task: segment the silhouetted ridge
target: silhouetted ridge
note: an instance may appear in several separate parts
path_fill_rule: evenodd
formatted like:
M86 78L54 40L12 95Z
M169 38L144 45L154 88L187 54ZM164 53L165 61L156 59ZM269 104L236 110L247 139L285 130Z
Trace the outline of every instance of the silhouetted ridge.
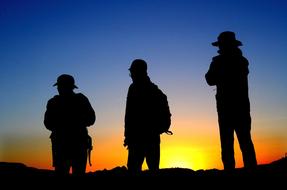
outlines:
M143 171L137 176L142 177L190 177L224 177L228 176L237 177L251 176L256 177L287 177L287 157L282 158L272 162L268 164L263 164L259 165L255 170L247 170L243 168L239 168L235 169L233 173L229 173L223 170L214 169L202 170L203 169L194 171L194 170L186 168L164 168L155 173L148 170ZM39 169L27 166L21 163L16 163L0 162L0 176L25 176L29 175L42 176L49 176L54 175L54 171L52 170ZM105 169L87 173L85 175L93 178L102 177L130 177L127 168L124 166L118 166L110 170Z
M0 176L7 176L7 177L11 176L15 177L20 176L28 176L32 175L39 176L49 176L53 175L54 172L50 170L43 169L39 169L32 167L27 167L25 164L21 163L14 163L4 162L0 162Z

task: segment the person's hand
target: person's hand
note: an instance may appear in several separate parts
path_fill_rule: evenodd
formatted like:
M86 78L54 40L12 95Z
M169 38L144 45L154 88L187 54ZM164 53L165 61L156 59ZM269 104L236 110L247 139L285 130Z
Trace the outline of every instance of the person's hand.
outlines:
M124 140L124 141L123 145L125 145L123 146L128 148L128 139L126 137Z

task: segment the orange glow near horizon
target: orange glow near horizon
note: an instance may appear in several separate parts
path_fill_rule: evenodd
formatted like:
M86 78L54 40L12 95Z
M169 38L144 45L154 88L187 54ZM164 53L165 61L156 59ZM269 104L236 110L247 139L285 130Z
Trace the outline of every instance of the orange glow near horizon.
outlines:
M179 122L181 127L173 129L174 135L162 135L161 142L161 153L160 168L188 168L193 170L208 169L223 169L220 157L220 142L218 134L215 134L217 129L205 127L200 122L195 126L202 126L195 132L190 133L189 124L186 120L185 122ZM94 142L91 160L92 160L92 166L87 165L87 172L91 172L99 170L110 169L120 166L126 166L128 151L123 145L123 129L108 131L111 129L107 128L101 131L91 131ZM6 143L6 148L1 153L1 161L10 162L20 162L25 164L30 167L34 167L42 169L54 169L51 165L51 148L48 136L42 136L37 138L21 137L16 137L10 138L10 143ZM275 135L271 138L267 134L261 133L255 130L253 133L253 139L257 156L258 164L266 164L281 158L286 152L287 145L285 140ZM243 166L241 153L235 134L235 151L236 167L239 168ZM144 162L142 169L147 169L146 163Z
M167 148L162 150L161 168L188 168L196 170L201 168L205 168L206 167L205 162L205 160L203 156L199 151L195 150L191 147L184 146L180 145L181 146L176 146Z

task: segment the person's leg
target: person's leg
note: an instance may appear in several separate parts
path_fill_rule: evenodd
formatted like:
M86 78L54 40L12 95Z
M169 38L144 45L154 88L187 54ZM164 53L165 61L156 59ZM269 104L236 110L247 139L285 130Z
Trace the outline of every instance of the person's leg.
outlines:
M87 157L87 151L85 147L81 147L83 148L79 148L78 150L74 152L72 163L72 174L75 175L84 175L86 171Z
M248 116L240 120L238 127L236 128L236 132L238 140L242 154L244 165L245 168L255 168L257 165L256 155L254 146L252 141L251 134L251 120L250 116Z
M54 163L55 171L56 175L64 176L65 175L69 175L70 167L70 161L68 156L68 152L65 150L61 148L57 148L55 153L54 156Z
M128 150L128 156L127 167L129 172L133 174L140 173L142 169L142 165L144 160L144 151L142 146L136 145L129 145Z
M147 147L146 152L146 159L147 165L150 171L157 171L159 170L160 156L160 144L158 143L154 143L156 144L152 144Z
M220 132L221 150L221 158L224 166L224 170L231 170L235 169L234 149L234 131L231 123L228 118L222 116L220 117L219 118L219 128Z
M69 172L70 168L66 161L65 162L59 163L58 162L56 166L55 164L55 169L56 175L65 176L65 175L69 175Z

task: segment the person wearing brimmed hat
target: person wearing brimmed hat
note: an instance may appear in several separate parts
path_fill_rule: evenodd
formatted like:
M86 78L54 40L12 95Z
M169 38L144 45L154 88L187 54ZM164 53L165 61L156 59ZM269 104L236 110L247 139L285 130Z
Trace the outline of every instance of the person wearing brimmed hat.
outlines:
M217 41L212 43L212 45L219 48L217 56L213 57L208 72L204 75L209 86L216 86L216 101L221 144L221 158L224 166L224 170L235 170L234 147L234 132L236 133L242 154L245 169L246 168L255 168L257 164L256 156L254 147L251 136L251 124L250 105L248 91L248 77L249 71L248 67L249 63L247 59L243 56L239 46L242 46L242 43L236 39L234 32L228 31L224 31L218 36Z
M242 46L242 42L237 40L235 36L235 33L230 31L226 31L221 33L220 34L217 39L218 39L217 41L212 43L213 47L214 46L220 47L227 46L233 47Z
M73 76L67 74L63 74L61 75L57 78L57 82L52 86L68 87L70 89L79 88L75 85L75 81L73 77Z
M91 138L88 134L88 127L94 124L96 117L95 113L87 97L81 93L76 93L73 91L76 87L74 78L70 75L66 74L62 74L57 78L57 82L52 86L57 86L58 92L59 94L50 99L47 103L44 119L44 124L46 128L52 132L50 137L52 144L52 150L53 164L56 174L63 175L68 175L71 167L72 169L72 174L77 175L81 175L85 174L87 160L89 152L91 149Z
M127 146L128 150L128 154L127 167L130 174L137 174L141 172L142 166L145 159L149 170L153 172L159 171L160 155L160 135L165 132L171 134L169 130L171 116L166 95L153 83L151 81L147 73L147 63L141 59L133 60L129 69L132 83L129 87L127 95L125 115L124 138L124 146Z

